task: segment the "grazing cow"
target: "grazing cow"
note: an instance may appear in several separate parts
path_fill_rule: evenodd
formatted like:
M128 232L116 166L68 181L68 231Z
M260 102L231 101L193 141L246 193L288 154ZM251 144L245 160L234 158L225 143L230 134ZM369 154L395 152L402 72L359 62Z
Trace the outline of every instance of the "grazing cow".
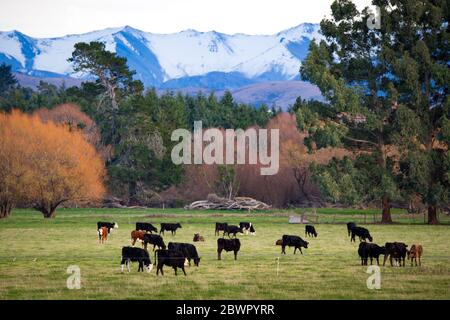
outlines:
M305 236L317 237L317 233L314 226L310 225L306 225L305 228Z
M136 222L136 229L134 230L140 230L152 233L153 232L157 233L157 228L152 225L151 223L141 222Z
M111 231L111 229L118 229L119 227L117 223L115 222L103 222L99 221L98 223L97 221L97 230L98 230L103 227L107 227L108 229L108 233L112 232Z
M137 241L141 242L142 246L144 246L143 239L144 241L144 235L147 233L144 231L138 230L134 230L131 232L131 236L132 246L134 246L136 242Z
M99 238L99 243L105 243L107 239L108 232L108 228L106 227L102 227L97 231Z
M155 251L155 248L156 246L161 249L166 249L166 246L161 236L156 234L151 234L145 233L143 237L143 244L145 249L147 249L147 245L149 244L153 244L153 251Z
M351 235L351 231L355 226L356 228L356 224L354 222L351 222L347 223L347 229L349 238Z
M185 258L181 252L177 251L159 249L155 251L155 259L157 266L157 276L160 270L162 275L164 275L163 270L163 266L166 265L171 267L175 270L175 275L177 275L177 268L181 268L186 277L185 266Z
M353 227L351 230L351 241L355 242L355 236L358 236L360 241L366 241L367 238L371 243L373 240L373 239L369 232L366 228L360 227Z
M205 241L204 237L199 234L194 234L193 242L203 242Z
M228 223L222 223L216 222L215 229L215 235L219 235L220 231L225 231L226 226L228 226Z
M415 261L415 266L417 266L417 258L419 261L419 266L421 266L421 257L423 252L423 248L421 244L413 244L408 252L408 257L411 261L411 266L413 266L413 261Z
M407 253L407 246L405 243L399 242L394 242L392 243L386 243L385 246L385 253L384 257L383 266L385 266L385 262L389 256L390 263L392 267L393 265L393 258L398 265L401 266L403 261L403 266L405 266L405 260Z
M288 246L290 247L295 246L294 253L295 254L297 249L299 249L302 255L302 251L301 249L302 247L307 248L309 243L301 238L297 236L289 235L283 235L282 240L282 249L281 253L286 254L285 251L285 247Z
M176 236L176 231L178 228L182 228L181 224L179 223L161 223L160 235L162 233L164 236L164 231L171 231L171 234L173 235L175 234Z
M194 245L187 243L177 243L169 242L168 247L169 250L172 250L181 252L186 259L188 260L189 266L191 266L191 259L195 260L194 261L195 266L199 267L200 258L198 255L196 248Z
M370 258L371 266L373 263L373 259L375 258L377 262L377 265L379 265L379 256L385 253L385 247L380 247L379 245L371 243L364 242L360 242L358 250L358 253L361 259L361 265L368 265L368 258Z
M137 261L139 265L138 270L144 272L144 265L149 273L152 270L153 266L150 259L148 252L145 250L140 248L130 247L122 247L121 271L124 272L124 266L126 265L129 273L130 271L130 261Z
M282 244L282 239L280 239L276 241L275 245L281 246Z
M234 253L234 259L237 260L237 254L240 249L241 245L241 244L238 238L230 239L219 238L217 241L217 246L218 246L217 250L218 254L218 260L221 260L221 254L224 249L226 252L233 251Z
M227 225L224 230L223 237L227 234L230 239L230 234L232 234L236 239L236 234L239 233L243 233L241 227L233 225Z
M245 235L247 235L249 232L252 235L256 235L256 232L252 223L248 222L241 222L240 221L239 226Z

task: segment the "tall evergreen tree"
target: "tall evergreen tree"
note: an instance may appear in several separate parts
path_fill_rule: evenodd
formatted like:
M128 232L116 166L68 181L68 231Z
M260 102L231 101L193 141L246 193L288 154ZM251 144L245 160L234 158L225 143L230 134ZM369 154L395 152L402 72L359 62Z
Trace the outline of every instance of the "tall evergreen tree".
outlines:
M448 173L444 174L448 157L448 140L445 136L448 113L448 2L442 1L373 0L373 4L381 8L381 23L379 29L369 28L367 22L371 17L367 9L359 12L350 0L336 0L331 6L332 18L321 21L321 29L326 39L319 44L311 43L310 51L301 69L302 76L318 85L328 102L327 106L316 105L314 111L304 106L297 109L299 125L310 132L310 146L319 148L329 145L342 145L355 151L354 160L340 164L332 163L326 167L320 168L321 172L317 177L324 190L333 190L332 186L344 187L343 183L360 195L349 199L381 198L383 207L382 222L391 222L390 203L393 199L405 198L409 194L408 190L417 190L429 208L429 223L435 223L435 207L448 199ZM343 200L344 194L334 193L338 200ZM359 183L370 176L369 184Z
M450 137L450 104L448 96L450 77L449 17L450 11L449 2L444 0L421 0L397 1L377 1L381 7L387 8L384 12L385 18L383 22L390 34L391 44L384 48L382 58L391 74L390 84L394 89L398 105L395 118L399 130L396 136L396 143L402 154L398 178L407 197L418 195L428 210L428 224L438 224L437 209L450 201L449 149Z
M389 35L384 32L369 29L366 22L369 17L367 10L359 12L353 2L346 0L336 0L331 6L332 18L321 20L321 30L326 39L318 44L311 42L309 53L301 69L302 76L318 86L329 103L328 105L317 105L318 109L314 114L304 108L300 108L297 112L299 120L304 122L305 129L309 130L311 147L344 146L358 153L362 149L370 153L371 161L362 162L358 172L366 176L368 171L372 171L371 189L363 190L353 185L353 189L368 193L365 198L382 200L382 223L392 223L390 209L392 199L398 196L398 187L395 182L391 156L389 152L393 122L391 118L393 100L391 96L379 94L387 90L388 73L386 67L379 59L383 45L389 41ZM345 180L346 175L335 175L333 179L321 179L320 183L327 184L345 181L347 185L354 182ZM344 195L338 200L346 199Z
M3 62L0 66L0 95L3 95L6 91L10 90L13 86L17 84L17 81L11 71L11 66L7 65Z

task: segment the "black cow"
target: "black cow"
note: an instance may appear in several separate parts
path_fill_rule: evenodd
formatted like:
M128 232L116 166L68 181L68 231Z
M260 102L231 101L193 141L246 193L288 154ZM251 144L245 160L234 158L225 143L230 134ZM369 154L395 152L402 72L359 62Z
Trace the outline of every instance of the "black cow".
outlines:
M182 228L181 224L179 223L161 223L160 235L162 233L164 236L164 231L171 231L171 234L173 235L175 234L176 236L176 231L178 228Z
M127 267L129 273L130 271L130 261L137 261L139 265L138 271L144 271L144 266L146 266L148 272L152 271L153 266L151 263L149 255L147 251L143 249L135 247L131 247L127 246L122 248L121 271L123 272L125 264Z
M347 223L347 229L349 238L351 235L351 231L355 226L356 228L356 224L354 222L351 222Z
M280 253L286 254L285 249L286 246L292 247L293 246L295 247L294 252L295 255L297 249L299 249L302 255L302 251L301 249L302 247L307 248L309 243L298 236L288 235L283 235L282 240L282 252Z
M155 247L157 246L161 249L166 249L166 246L164 242L162 237L160 235L152 234L144 234L143 242L145 250L146 249L148 244L153 244L153 251L155 251Z
M239 233L243 233L243 229L242 231L241 227L233 225L227 225L224 230L223 237L227 234L230 239L230 234L234 234L233 235L236 239L236 234Z
M97 230L101 229L103 227L107 227L108 229L108 235L111 231L111 229L115 229L119 227L117 223L115 222L103 222L99 221L98 223L97 221Z
M233 251L234 253L234 259L237 260L237 254L240 249L241 245L240 240L236 238L234 239L229 239L219 238L217 241L217 246L218 246L217 250L218 254L218 260L221 260L221 253L224 249L226 252Z
M310 225L306 225L305 228L305 236L310 236L317 237L318 234L317 233L314 226Z
M256 232L252 223L250 222L240 222L239 225L244 234L248 234L250 232L251 235L255 235L256 233Z
M385 266L385 262L389 256L391 266L393 266L393 262L392 259L393 259L401 266L403 261L403 267L405 267L405 261L407 253L407 247L409 246L404 243L400 242L395 242L391 243L387 242L385 245L385 253L383 262L383 266Z
M351 230L351 241L355 242L355 236L358 236L360 241L366 241L367 238L371 243L373 240L373 239L369 232L366 228L360 227L353 227Z
M228 223L222 223L216 222L215 229L215 235L219 235L220 230L221 231L224 231L226 227L227 225L228 227Z
M380 247L379 245L371 243L363 242L361 242L358 249L358 253L361 259L361 265L368 265L368 258L370 258L371 266L373 263L373 259L375 258L377 262L377 265L379 265L379 256L385 253L385 247Z
M168 247L169 250L173 250L181 252L186 259L188 260L189 264L190 267L191 265L191 259L195 260L194 261L195 266L199 267L200 258L198 255L196 248L194 245L187 243L177 243L169 242Z
M157 276L160 270L162 275L164 275L163 270L163 266L166 265L171 267L175 270L175 275L177 275L177 268L181 268L186 277L185 266L185 258L181 252L177 251L159 249L155 251L155 263L157 266Z
M134 230L141 230L152 233L153 232L157 233L157 228L152 225L151 223L141 222L136 222L136 229Z

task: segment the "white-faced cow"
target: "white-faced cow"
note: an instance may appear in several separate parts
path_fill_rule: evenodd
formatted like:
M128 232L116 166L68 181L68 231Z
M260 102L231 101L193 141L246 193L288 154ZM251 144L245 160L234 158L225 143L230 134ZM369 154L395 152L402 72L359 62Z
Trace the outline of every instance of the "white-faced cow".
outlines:
M161 223L160 235L162 233L164 236L164 231L171 231L172 236L173 235L176 235L176 231L178 228L182 228L181 224L179 223Z
M143 222L136 222L136 226L135 230L140 230L152 233L153 232L157 233L157 228L152 225L151 223Z
M309 243L301 238L302 237L291 235L283 235L282 240L282 249L281 253L286 254L285 250L285 246L294 247L294 254L295 254L297 249L299 249L302 255L302 251L301 249L302 247L307 248Z
M108 228L106 227L100 227L102 228L98 229L97 233L99 237L99 243L105 243L107 239L108 233Z
M134 247L128 247L130 246L122 248L121 270L123 273L125 264L127 267L129 273L130 271L130 264L132 261L135 262L137 261L139 266L138 271L144 271L144 265L149 273L152 270L153 266L150 259L149 255L147 251L143 249Z
M103 227L107 227L108 229L108 233L110 233L112 229L118 229L119 227L117 223L115 222L103 222L99 221L98 223L97 221L97 230L98 230Z
M226 252L233 251L234 253L234 259L237 260L237 254L240 249L241 245L240 241L236 238L232 239L219 238L217 241L217 246L218 246L217 250L218 254L218 260L221 260L221 254L224 249Z
M178 251L183 254L183 255L188 261L190 267L191 265L191 258L194 262L195 266L199 267L200 258L197 251L195 246L191 244L187 243L179 243L169 242L168 247L169 250Z
M256 232L252 223L250 222L241 222L240 221L239 226L245 235L248 235L250 233L252 235L256 235Z

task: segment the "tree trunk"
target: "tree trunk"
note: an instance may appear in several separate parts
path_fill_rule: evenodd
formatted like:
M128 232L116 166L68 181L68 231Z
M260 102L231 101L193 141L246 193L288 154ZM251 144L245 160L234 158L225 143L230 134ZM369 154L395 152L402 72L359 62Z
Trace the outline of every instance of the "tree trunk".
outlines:
M437 210L436 206L432 205L429 205L428 208L428 224L439 224L439 222L437 216Z
M58 205L43 205L39 206L35 206L35 209L43 213L44 218L54 218L55 216L56 209Z
M388 196L386 195L384 195L382 199L382 218L381 223L388 224L388 223L392 223L392 221L390 209L391 208L390 204L390 200Z
M55 218L55 211L56 211L55 209L51 209L51 210L44 212L43 211L44 218Z
M12 205L11 203L5 202L0 205L0 219L9 217L11 215Z
M138 191L137 182L135 181L133 181L129 183L129 191L128 206L133 206L138 205L140 204L137 198Z

